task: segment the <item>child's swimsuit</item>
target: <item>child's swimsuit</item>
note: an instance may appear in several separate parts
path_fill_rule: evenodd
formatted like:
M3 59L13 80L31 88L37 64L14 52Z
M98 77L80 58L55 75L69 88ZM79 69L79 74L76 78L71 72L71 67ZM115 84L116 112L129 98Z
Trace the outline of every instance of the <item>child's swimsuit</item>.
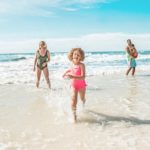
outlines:
M39 52L39 49L37 52L37 67L41 70L43 70L46 66L47 68L47 65L43 66L43 63L47 62L48 58L48 53L47 55L48 51L47 49L45 56L41 56Z
M138 54L136 50L132 55L135 59L136 58L138 57Z
M78 90L85 89L86 85L86 83L84 79L71 79L71 87L72 87L76 90ZM81 76L81 69L80 65L74 65L71 69L71 74L77 76Z

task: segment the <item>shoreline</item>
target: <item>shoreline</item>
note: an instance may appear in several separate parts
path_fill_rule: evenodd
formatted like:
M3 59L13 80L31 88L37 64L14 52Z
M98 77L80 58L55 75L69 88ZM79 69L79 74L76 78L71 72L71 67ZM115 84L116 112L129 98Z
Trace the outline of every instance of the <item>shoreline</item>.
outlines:
M13 149L17 150L22 149L34 150L39 149L53 149L58 150L62 149L67 150L73 149L84 150L108 149L115 150L125 150L130 148L132 150L150 147L149 141L150 135L150 121L149 117L150 111L150 103L149 101L150 97L149 92L150 88L149 86L150 80L149 76L141 75L140 74L134 77L130 76L129 77L121 76L96 76L88 77L88 84L86 96L87 100L83 110L80 99L77 108L78 120L76 124L71 123L70 120L72 116L70 108L70 96L69 81L53 82L53 90L51 91L46 88L46 84L42 84L42 88L38 89L32 85L22 84L0 85L0 89L1 93L0 98L0 147L2 150L9 149Z

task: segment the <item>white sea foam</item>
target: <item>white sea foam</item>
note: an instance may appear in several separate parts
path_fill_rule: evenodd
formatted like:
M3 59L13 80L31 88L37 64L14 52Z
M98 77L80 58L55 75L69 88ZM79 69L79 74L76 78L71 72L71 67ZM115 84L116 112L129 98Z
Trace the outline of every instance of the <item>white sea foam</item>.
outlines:
M34 56L33 54L16 54L14 55L0 55L0 61L1 59L0 66L0 75L1 73L0 80L0 84L4 84L23 83L34 84L35 82L35 73L33 72ZM86 72L87 76L101 75L105 75L120 74L118 73L124 74L124 73L127 69L126 55L122 52L94 52L89 52L87 53L86 54L85 60L84 62L86 66ZM67 53L52 53L51 56L51 61L49 64L50 77L52 80L61 79L62 75L66 68L70 66L71 64L68 59L67 57ZM141 52L138 57L137 60L137 72L144 71L149 71L150 69L150 52ZM9 61L3 61L4 59L6 60L7 59ZM16 60L14 61L10 61L11 59ZM26 58L24 59L21 58Z

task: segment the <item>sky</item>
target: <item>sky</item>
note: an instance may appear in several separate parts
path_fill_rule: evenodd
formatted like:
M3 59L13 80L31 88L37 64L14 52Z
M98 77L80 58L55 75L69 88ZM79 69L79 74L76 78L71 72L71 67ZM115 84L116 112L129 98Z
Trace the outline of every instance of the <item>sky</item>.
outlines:
M12 0L0 0L0 53L19 52L34 52L38 47L38 43L42 40L46 41L48 48L52 51L67 51L74 47L80 47L87 51L123 50L126 45L126 40L130 38L139 50L150 50L150 5L150 0Z

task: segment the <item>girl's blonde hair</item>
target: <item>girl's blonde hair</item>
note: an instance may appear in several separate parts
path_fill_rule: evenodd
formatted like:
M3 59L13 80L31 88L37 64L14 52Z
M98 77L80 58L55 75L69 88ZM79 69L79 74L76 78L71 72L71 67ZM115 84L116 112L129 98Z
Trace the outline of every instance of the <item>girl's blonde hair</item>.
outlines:
M39 49L41 49L41 47L45 47L47 50L47 45L45 41L40 41L39 45Z
M83 61L85 57L85 55L84 51L80 48L73 48L68 54L68 58L71 62L73 58L73 54L76 50L77 51L81 54L81 61Z

